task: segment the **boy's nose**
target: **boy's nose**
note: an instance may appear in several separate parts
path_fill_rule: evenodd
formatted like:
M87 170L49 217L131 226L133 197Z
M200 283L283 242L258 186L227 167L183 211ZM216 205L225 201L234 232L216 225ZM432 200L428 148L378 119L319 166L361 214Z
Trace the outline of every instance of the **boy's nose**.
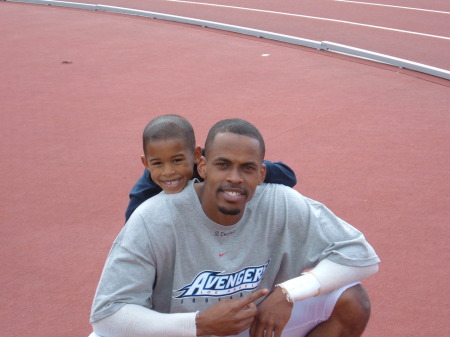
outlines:
M165 165L163 170L163 174L166 175L170 175L175 173L175 171L173 167L171 166L173 165Z

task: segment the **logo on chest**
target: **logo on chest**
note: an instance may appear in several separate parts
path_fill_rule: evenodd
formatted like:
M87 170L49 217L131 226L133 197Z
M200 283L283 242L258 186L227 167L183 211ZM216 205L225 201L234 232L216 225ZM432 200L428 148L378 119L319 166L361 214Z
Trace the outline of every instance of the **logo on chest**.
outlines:
M250 290L257 288L263 277L264 273L270 263L270 259L264 264L259 266L247 267L232 273L226 273L214 271L204 271L198 274L191 283L175 291L178 292L183 292L174 298L199 297L205 296L212 297L218 297L230 295L241 291Z

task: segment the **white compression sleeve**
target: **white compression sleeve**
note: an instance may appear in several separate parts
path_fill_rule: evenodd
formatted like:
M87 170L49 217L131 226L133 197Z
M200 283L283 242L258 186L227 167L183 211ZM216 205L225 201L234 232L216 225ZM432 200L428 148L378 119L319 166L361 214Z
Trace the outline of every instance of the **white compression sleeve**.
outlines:
M100 336L109 337L196 337L196 332L195 319L196 313L186 313L164 314L148 309L138 305L130 304L126 304L119 310L113 314L92 324L95 333Z
M296 302L302 300L329 292L344 286L348 284L356 282L368 277L378 271L378 264L364 267L356 267L341 265L326 259L324 259L313 269L308 272L303 274L300 276L282 283L278 285L286 295L288 300L292 302Z
M335 263L326 259L320 262L315 268L310 271L317 279L320 284L320 289L319 294L327 293L351 283L360 281L374 274L378 271L378 264L363 267L347 266Z

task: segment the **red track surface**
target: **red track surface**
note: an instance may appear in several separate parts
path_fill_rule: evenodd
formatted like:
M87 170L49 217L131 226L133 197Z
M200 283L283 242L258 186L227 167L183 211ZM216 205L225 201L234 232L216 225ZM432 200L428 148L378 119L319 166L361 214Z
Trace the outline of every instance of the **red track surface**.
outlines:
M2 32L0 60L0 97L2 105L0 143L2 190L0 238L2 301L0 312L3 337L87 336L90 331L88 320L91 302L109 247L122 226L128 191L142 171L139 156L141 152L140 135L147 121L162 113L177 113L188 117L195 126L200 145L212 123L222 118L241 117L255 123L265 135L268 149L267 159L285 161L298 173L299 183L296 188L304 194L325 203L339 215L361 229L382 258L380 273L364 282L372 298L373 314L365 336L448 336L449 296L448 278L450 197L449 81L304 48L205 29L153 20L77 10L0 2L0 25ZM448 62L448 54L434 55L442 63Z
M365 1L392 5L397 7L387 7L341 2L330 0L290 0L284 1L262 0L256 1L220 0L178 1L156 0L95 0L79 2L125 7L195 18L274 32L319 41L328 41L373 51L444 69L450 70L450 5L447 0L420 1ZM348 22L400 30L392 31L379 28L349 24ZM399 7L418 8L446 12L442 13L414 10ZM338 22L320 20L319 18L344 21ZM434 36L424 36L411 33L429 34ZM207 6L213 3L224 7ZM254 12L248 9L260 10Z

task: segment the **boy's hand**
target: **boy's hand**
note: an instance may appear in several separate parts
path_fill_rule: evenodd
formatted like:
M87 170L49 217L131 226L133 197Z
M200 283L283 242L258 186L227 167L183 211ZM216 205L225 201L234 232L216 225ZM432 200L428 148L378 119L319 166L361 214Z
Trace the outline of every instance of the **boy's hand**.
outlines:
M224 336L231 335L236 335L249 328L252 323L254 318L257 313L257 308L254 302L261 297L265 296L270 292L266 289L262 289L252 294L247 297L234 300L222 300L218 303L201 312L196 319L197 332L197 336L208 335Z
M281 337L283 330L290 318L293 306L293 303L288 302L280 287L276 287L274 291L258 306L258 312L253 321L250 328L250 337L261 337L268 336Z

